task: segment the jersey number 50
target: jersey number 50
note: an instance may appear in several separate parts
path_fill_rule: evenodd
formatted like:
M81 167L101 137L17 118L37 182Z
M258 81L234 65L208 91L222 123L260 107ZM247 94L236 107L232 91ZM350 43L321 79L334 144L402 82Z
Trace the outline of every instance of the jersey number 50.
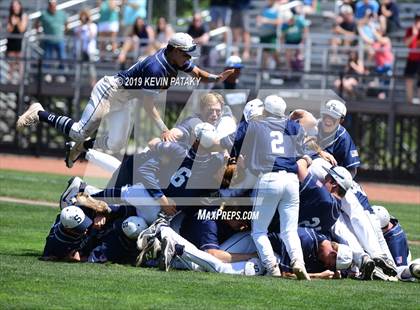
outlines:
M274 154L280 155L284 154L285 150L284 149L284 144L283 133L279 131L273 131L271 132L270 133L270 137L273 138L271 142L271 147L273 155Z

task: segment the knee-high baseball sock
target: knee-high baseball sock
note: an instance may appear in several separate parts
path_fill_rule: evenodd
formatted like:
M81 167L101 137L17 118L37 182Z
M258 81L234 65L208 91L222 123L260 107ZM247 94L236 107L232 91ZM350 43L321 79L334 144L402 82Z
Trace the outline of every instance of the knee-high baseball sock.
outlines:
M39 119L40 121L48 124L55 128L67 136L69 136L70 130L74 122L72 119L66 116L59 116L49 112L45 111L39 111L38 113Z
M91 195L91 197L107 202L109 204L121 204L123 200L121 196L121 188L109 188Z

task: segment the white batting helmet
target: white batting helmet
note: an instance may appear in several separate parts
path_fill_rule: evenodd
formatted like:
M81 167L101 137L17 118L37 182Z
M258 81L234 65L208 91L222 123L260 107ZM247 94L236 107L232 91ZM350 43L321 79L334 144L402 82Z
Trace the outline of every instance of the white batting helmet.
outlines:
M336 262L336 269L339 270L343 270L347 269L351 266L353 258L353 253L349 246L348 246L344 244L339 244L338 246Z
M124 233L128 238L132 239L136 239L140 233L141 231L145 230L148 226L146 222L142 217L136 216L131 216L124 220L122 224L122 229Z
M347 109L344 103L338 100L333 99L326 102L326 103L321 109L321 115L327 114L335 119L345 118L347 111Z
M264 104L261 100L257 98L246 103L243 113L245 120L248 122L254 117L262 115L262 113L264 109Z
M309 166L308 171L319 180L324 183L325 178L328 173L325 169L326 168L328 169L332 167L331 163L322 158L317 158L313 160L311 165Z
M71 229L73 231L77 232L82 233L91 226L92 222L90 218L85 215L82 209L76 206L68 206L61 210L60 218L60 222L63 227L67 229Z
M282 97L275 95L270 95L265 98L264 103L264 109L268 112L275 115L280 116L285 116L285 111L287 106L286 103Z
M214 126L209 123L204 122L204 123L197 124L194 129L194 132L197 139L200 140L200 144L204 147L206 148L210 148L214 144L214 140L217 138L217 134L216 129Z
M173 47L183 51L192 57L197 57L199 56L199 52L196 44L193 39L189 34L181 32L178 32L173 35L170 39L168 43L168 45L173 46Z
M336 166L329 169L324 167L324 169L337 183L341 188L347 192L353 185L353 179L351 173L345 168L340 166Z
M388 225L390 221L390 215L386 208L382 206L377 205L373 205L372 208L379 220L381 228L386 228Z

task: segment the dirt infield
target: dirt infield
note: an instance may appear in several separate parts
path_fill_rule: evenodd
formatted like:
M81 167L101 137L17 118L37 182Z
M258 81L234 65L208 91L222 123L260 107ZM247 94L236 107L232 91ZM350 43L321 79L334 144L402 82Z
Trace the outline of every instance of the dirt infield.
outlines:
M24 171L49 173L65 175L78 176L88 175L92 177L109 177L111 174L98 167L95 167L86 163L76 163L72 169L68 169L65 165L63 159L49 158L43 158L27 156L21 156L0 154L0 169L6 169ZM406 203L420 205L420 187L412 186L407 186L388 184L382 184L366 182L362 182L362 186L368 195L370 200L375 201L402 203Z

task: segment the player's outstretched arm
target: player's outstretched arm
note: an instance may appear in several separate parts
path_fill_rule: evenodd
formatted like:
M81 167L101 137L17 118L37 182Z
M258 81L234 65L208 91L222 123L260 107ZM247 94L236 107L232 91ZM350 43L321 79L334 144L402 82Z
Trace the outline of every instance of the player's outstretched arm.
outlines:
M234 72L234 69L229 69L224 71L218 75L212 74L196 66L195 66L191 72L191 73L194 77L201 78L201 82L202 81L206 83L218 82L222 82Z
M168 128L163 121L158 110L156 108L154 102L154 97L145 95L144 98L144 107L147 114L152 117L161 131L162 132L168 131L169 129Z

